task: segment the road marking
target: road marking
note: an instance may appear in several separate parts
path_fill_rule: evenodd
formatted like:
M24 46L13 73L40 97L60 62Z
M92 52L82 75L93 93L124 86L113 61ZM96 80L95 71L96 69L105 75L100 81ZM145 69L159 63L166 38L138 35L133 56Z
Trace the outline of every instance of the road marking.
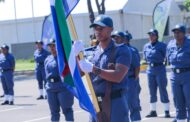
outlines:
M157 117L152 117L154 118L144 118L140 121L146 121ZM172 115L176 113L175 111L171 112L170 111L170 115ZM158 117L161 117L165 115L166 114L162 114L158 115Z
M50 116L46 116L44 117L38 118L30 120L22 121L25 122L34 122L46 119L50 119ZM73 113L79 113L86 112L81 110L80 111L76 111Z
M1 109L0 113L3 112L11 111L14 110L23 109L23 107L15 107L17 108L13 108L2 110Z

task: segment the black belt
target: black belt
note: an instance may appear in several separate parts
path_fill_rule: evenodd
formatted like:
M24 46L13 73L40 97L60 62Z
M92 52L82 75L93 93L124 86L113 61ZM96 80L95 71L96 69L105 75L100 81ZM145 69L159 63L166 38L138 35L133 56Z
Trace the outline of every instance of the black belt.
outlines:
M187 72L190 71L190 67L188 68L172 68L172 70L173 72L178 74L181 73Z
M13 69L1 69L1 72L13 71Z
M47 80L52 83L58 82L61 82L61 79L59 78L51 78Z
M128 78L135 78L135 75L129 75Z
M149 63L149 66L154 67L155 67L163 65L163 63Z
M45 62L39 62L41 63L37 63L37 65L42 65L43 67L44 63Z
M117 89L119 90L112 91L111 94L111 99L114 99L119 98L123 95L124 91L124 89ZM104 98L104 93L97 93L96 95L98 99L98 101L102 101L103 96Z

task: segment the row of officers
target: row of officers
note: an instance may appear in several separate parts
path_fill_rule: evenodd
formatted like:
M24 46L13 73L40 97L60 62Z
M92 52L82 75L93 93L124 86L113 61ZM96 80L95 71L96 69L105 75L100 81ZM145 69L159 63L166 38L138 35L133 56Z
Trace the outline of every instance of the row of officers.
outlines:
M109 116L107 114L108 122L140 122L141 118L140 111L141 111L140 100L139 96L141 89L139 82L140 62L140 58L138 50L129 43L132 38L130 33L117 31L113 33L113 21L108 15L99 15L90 26L94 31L95 36L99 43L91 50L93 55L86 59L78 60L78 65L82 73L83 72L89 73L97 97L100 103L103 98L107 95L108 91L110 91L110 102L111 100ZM188 88L190 88L190 40L185 36L186 32L185 26L181 25L177 25L171 30L174 34L174 39L170 41L167 45L159 41L158 31L155 29L151 29L148 33L149 41L143 48L144 60L148 63L147 74L150 97L150 113L145 117L157 117L156 109L157 97L157 89L159 89L161 103L162 101L166 119L170 116L170 112L168 94L166 89L167 85L166 68L166 63L170 64L172 70L170 79L172 88L173 98L176 110L176 119L173 121L182 122L190 121L190 96ZM43 99L47 97L47 99L51 113L51 122L58 122L60 117L60 107L65 117L66 121L74 121L72 105L73 105L73 95L68 91L59 74L57 57L56 44L54 39L51 39L48 44L49 52L44 49L42 41L36 41L36 45L37 49L34 54L34 58L36 62L36 77L38 82L40 96L36 99ZM13 75L15 64L14 57L9 53L9 49L7 45L1 47L3 56L0 60L1 75L1 79L5 97L5 101L1 104L14 104ZM82 51L85 50L82 41L76 41L72 46L76 56ZM94 122L98 121L97 118L90 116L90 122ZM103 107L101 103L100 107L102 111ZM46 92L44 94L44 87Z

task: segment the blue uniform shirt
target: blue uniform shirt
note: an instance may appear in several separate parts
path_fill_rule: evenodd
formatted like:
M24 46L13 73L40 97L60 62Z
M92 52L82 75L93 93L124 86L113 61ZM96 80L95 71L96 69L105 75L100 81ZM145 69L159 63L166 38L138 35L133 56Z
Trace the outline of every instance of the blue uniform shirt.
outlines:
M123 46L116 47L115 54L114 58L115 64L122 64L128 67L129 69L131 62L131 53L129 49L126 45L121 45ZM114 45L114 41L111 41L107 48L103 50L102 54L99 57L99 58L94 61L96 66L101 68L102 69L108 69L108 66L110 54L112 52L112 48L116 45ZM92 83L94 87L95 92L98 93L105 93L106 82L110 82L104 79L100 78L101 77L95 75L92 73L90 74L92 81ZM126 83L128 79L126 74L123 80L119 83L112 83L112 90L123 89L125 89L127 87L127 83ZM95 51L94 53L96 53Z
M165 61L166 55L166 46L167 48L166 44L158 41L154 43L153 44L149 42L150 43L145 44L143 51L144 57L144 58L148 64L153 63L163 63ZM147 73L156 73L162 71L166 70L165 69L165 66L164 65L160 65L162 66L152 67L149 66L147 70Z
M15 59L13 55L9 53L6 55L1 57L0 62L0 66L2 70L13 70L15 67Z
M132 48L132 49L137 56L137 57L140 63L141 58L140 57L140 56L139 52L137 48L129 44L128 43L128 47Z
M40 52L37 48L37 51L36 49L34 53L34 57L36 64L36 69L42 67L44 67L44 62L47 57L49 54L49 52L44 49L43 48Z
M128 74L128 76L134 76L135 78L135 68L140 67L140 63L139 54L137 54L138 52L134 49L136 48L130 47L129 47L131 51L132 55L132 59L130 67Z
M46 84L46 89L49 90L59 90L63 89L64 91L65 87L65 86L61 79L59 72L58 65L57 57L52 56L54 55L49 55L46 59L44 63L46 76L47 83ZM54 83L50 81L52 79L56 79L58 81Z
M190 68L190 40L186 38L182 47L178 47L176 44L176 40L175 39L170 41L168 44L167 49L167 57L169 64L170 62L171 68ZM182 73L179 74L175 73L172 72L171 78L173 79L184 80L189 80L190 72L186 72Z

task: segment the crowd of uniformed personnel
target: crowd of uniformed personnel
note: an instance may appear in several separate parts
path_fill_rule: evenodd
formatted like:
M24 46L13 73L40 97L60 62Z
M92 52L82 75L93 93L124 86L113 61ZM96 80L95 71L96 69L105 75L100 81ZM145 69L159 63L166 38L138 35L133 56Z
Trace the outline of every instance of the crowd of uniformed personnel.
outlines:
M77 61L82 74L82 72L89 73L96 96L101 110L100 114L97 114L97 118L90 117L90 122L141 122L141 108L139 94L140 96L141 87L139 82L140 64L141 59L138 50L130 44L132 37L131 33L127 32L117 31L113 32L114 26L112 19L106 15L98 15L95 20L94 23L90 25L94 32L91 51L90 55L86 58ZM157 117L156 107L157 99L157 89L159 89L160 96L160 100L163 104L166 119L170 117L170 101L168 97L167 86L168 82L166 74L166 65L170 65L171 69L171 74L170 78L172 89L174 105L176 109L176 117L172 122L190 122L190 90L188 90L190 87L190 42L186 34L186 26L178 24L172 30L174 37L167 45L160 40L158 31L155 29L150 29L147 33L150 41L144 45L143 52L143 58L146 62L148 66L146 71L147 73L147 84L149 89L150 103L150 113L145 117ZM72 106L74 101L74 96L68 91L59 74L58 66L57 53L55 39L50 39L48 44L47 44L49 51L46 51L43 47L43 41L36 41L36 50L34 53L34 57L36 64L35 72L38 83L39 91L39 96L36 100L47 99L51 114L51 122L58 122L60 118L60 107L65 116L65 120L70 122L74 121L74 118ZM5 45L1 45L0 58L0 74L4 96L4 102L0 105L14 105L14 85L13 76L15 68L15 60L13 55L9 51L9 46ZM77 59L80 52L85 50L84 45L82 41L75 41L72 47L75 53ZM107 105L105 106L105 100Z

